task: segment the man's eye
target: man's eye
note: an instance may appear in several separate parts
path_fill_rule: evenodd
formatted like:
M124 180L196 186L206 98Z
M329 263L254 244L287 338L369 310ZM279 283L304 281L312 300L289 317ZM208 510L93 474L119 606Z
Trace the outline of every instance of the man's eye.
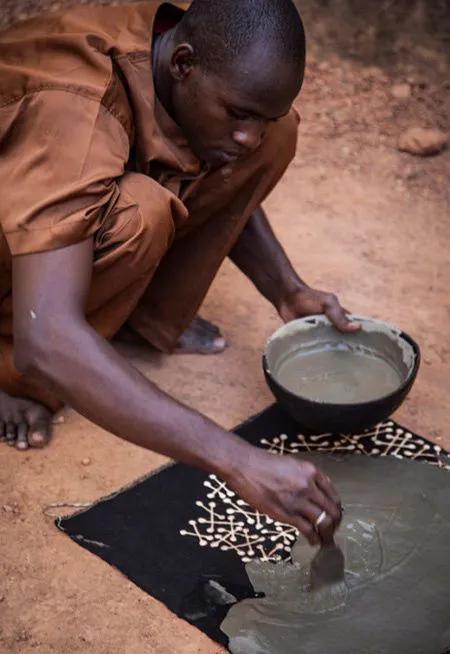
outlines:
M249 114L247 114L230 109L228 112L230 115L231 116L237 120L249 120L250 118Z

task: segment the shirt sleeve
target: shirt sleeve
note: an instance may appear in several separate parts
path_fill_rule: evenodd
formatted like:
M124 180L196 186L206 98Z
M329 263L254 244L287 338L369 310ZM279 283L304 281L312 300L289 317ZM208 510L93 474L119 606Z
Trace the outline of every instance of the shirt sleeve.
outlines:
M118 196L117 179L122 175L129 155L129 141L125 131L119 122L97 99L63 90L40 90L0 108L0 177L2 184L0 211L0 224L12 256L45 251L67 246L86 239L99 228L108 208Z

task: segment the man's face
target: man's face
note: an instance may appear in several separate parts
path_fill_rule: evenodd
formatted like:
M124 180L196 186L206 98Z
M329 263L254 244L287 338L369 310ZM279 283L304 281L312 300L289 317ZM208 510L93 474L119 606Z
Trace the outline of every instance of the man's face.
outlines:
M205 70L199 65L193 67L185 78L174 83L172 99L176 119L184 134L191 148L198 158L215 167L231 162L258 148L270 123L275 122L288 113L294 99L298 93L301 83L299 76L281 65L274 70L273 65L264 67L264 63L249 56L245 63L235 67L233 71L226 70L219 74Z

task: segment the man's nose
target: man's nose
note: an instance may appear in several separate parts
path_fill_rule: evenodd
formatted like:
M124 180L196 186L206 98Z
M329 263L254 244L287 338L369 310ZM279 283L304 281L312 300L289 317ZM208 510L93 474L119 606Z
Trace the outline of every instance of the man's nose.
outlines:
M233 133L233 139L236 144L245 149L251 151L256 150L261 143L265 132L265 125L260 122L256 122L236 130Z

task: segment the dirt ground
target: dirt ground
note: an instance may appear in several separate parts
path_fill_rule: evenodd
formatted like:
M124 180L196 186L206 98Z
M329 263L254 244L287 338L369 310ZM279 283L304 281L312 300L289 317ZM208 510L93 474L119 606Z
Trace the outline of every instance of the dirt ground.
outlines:
M411 429L450 449L450 386L450 204L449 189L450 149L433 158L416 158L395 149L398 136L404 128L415 125L448 128L450 85L438 74L431 82L409 62L408 70L376 65L313 47L304 89L296 104L303 117L297 156L283 180L265 204L277 233L302 275L312 285L337 292L346 306L358 313L386 319L406 329L421 345L424 360L413 392L394 418ZM98 654L215 654L223 650L125 579L121 574L72 542L54 527L53 520L43 514L43 506L53 502L89 502L115 490L166 462L164 458L122 442L67 409L48 450L22 454L3 445L0 449L0 652L14 654L94 652ZM231 264L226 262L208 296L202 314L222 326L231 347L221 356L160 356L138 348L120 346L134 364L170 394L201 411L228 429L273 401L262 377L260 358L265 338L280 324L273 310ZM401 100L393 96L393 85L408 82L410 96Z

